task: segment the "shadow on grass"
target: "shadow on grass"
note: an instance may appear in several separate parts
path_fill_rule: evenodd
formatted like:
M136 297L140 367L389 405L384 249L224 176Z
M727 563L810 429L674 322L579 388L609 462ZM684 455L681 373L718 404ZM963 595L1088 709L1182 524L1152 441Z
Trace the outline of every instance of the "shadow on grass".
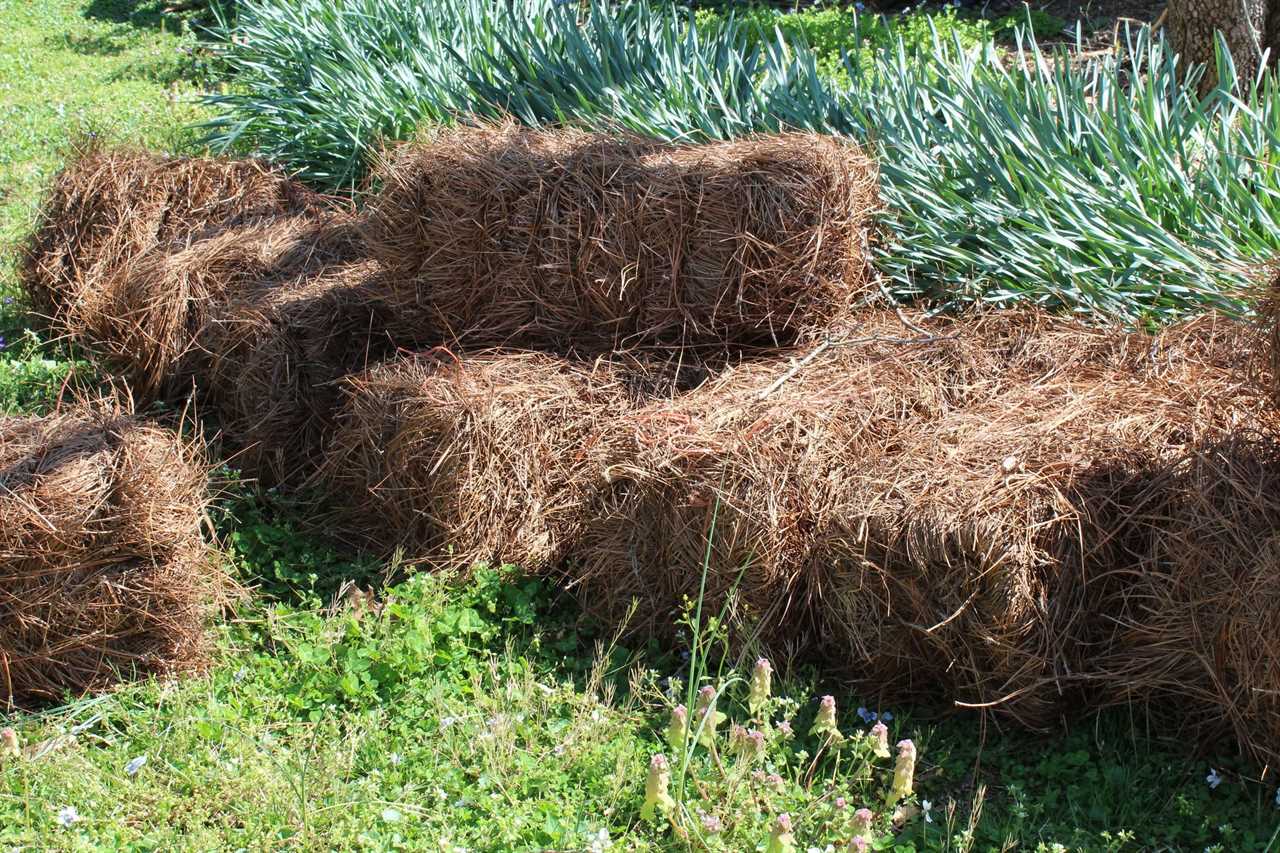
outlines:
M165 0L91 0L82 13L85 18L122 24L141 29L160 29L162 24L167 27L175 25L172 20L168 20L164 12Z
M229 15L234 12L236 0L90 0L81 14L87 19L124 25L135 30L163 30L178 34L190 29L214 25L216 10Z
M64 49L83 56L117 56L135 47L138 42L136 31L126 26L112 27L110 32L90 36L65 33L49 36L45 41L46 45L54 49Z

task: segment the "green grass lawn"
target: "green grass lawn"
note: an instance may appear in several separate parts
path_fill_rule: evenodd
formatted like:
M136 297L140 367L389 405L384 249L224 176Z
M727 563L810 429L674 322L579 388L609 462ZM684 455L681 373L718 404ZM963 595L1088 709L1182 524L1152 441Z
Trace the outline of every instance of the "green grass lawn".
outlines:
M178 682L150 682L45 711L7 717L36 756L0 765L0 850L316 849L423 850L768 850L777 812L791 813L799 851L848 838L853 809L868 804L879 811L877 850L894 846L882 798L894 761L870 757L859 739L838 750L810 730L822 693L835 693L842 733L867 731L855 697L802 671L778 681L770 718L792 720L794 739L771 727L765 756L712 757L694 749L685 783L674 771L671 789L689 808L682 837L662 818L641 818L651 755L673 751L664 734L688 671L681 652L627 647L588 625L551 588L506 572L481 572L469 580L406 576L402 568L353 559L319 539L284 498L234 489L214 510L228 567L254 591L217 629L216 653L207 674ZM1275 850L1280 819L1275 782L1221 754L1191 759L1197 745L1155 739L1122 713L1082 722L1070 734L1035 736L983 726L972 715L931 723L922 709L892 708L890 741L911 737L919 748L916 800L932 809L907 821L897 849ZM190 45L148 7L97 1L0 0L5 29L0 45L0 239L10 245L29 230L42 187L57 168L67 141L83 131L162 149L181 148L193 138L187 126L201 115L180 49ZM30 331L19 299L0 305L0 410L39 410L56 397L71 363L64 351ZM332 603L344 577L379 590L374 612ZM726 687L720 709L745 723L746 685L726 671L712 681ZM0 297L18 296L8 259L0 275ZM1215 788L1205 781L1212 767L1223 781Z

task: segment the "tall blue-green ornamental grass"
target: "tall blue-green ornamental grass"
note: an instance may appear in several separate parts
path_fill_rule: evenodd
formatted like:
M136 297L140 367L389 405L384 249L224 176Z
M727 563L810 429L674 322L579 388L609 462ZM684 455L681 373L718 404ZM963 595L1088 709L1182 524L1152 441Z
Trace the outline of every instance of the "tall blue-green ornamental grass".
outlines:
M226 62L235 72L234 93L213 99L222 116L208 128L215 147L256 150L331 186L352 186L362 180L380 143L408 137L419 124L510 113L528 124L616 128L669 139L722 139L791 127L850 136L878 154L885 207L875 261L891 294L946 304L1027 302L1139 321L1166 320L1212 308L1236 313L1255 264L1280 250L1280 87L1266 79L1240 93L1220 88L1203 100L1193 97L1194 82L1181 81L1177 59L1145 30L1135 32L1114 55L1086 58L1063 52L1046 55L1019 40L1011 49L932 29L928 40L863 38L856 19L837 62L829 43L812 50L804 28L763 30L757 18L695 17L674 6L525 2L349 0L249 0L222 34Z

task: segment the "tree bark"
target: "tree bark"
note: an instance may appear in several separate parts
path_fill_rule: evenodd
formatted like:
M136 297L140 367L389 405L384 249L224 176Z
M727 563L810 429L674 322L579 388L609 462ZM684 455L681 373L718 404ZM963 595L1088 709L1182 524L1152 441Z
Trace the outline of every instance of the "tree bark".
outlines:
M1215 32L1222 32L1235 64L1238 82L1249 83L1258 72L1263 51L1271 49L1268 65L1275 65L1280 46L1280 0L1169 0L1166 26L1168 42L1179 53L1184 70L1197 63L1207 66L1199 87L1202 96L1218 83L1215 55Z

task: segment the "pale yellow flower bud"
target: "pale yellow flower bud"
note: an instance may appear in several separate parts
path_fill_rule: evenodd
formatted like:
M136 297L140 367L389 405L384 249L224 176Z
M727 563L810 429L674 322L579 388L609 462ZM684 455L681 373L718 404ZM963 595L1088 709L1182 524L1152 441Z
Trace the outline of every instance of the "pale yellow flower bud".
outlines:
M716 691L708 684L699 691L695 721L695 725L701 729L697 741L706 748L711 750L714 746L718 726L726 719L726 715L715 710Z
M0 759L17 758L21 756L21 749L19 740L16 731L8 726L0 730Z
M792 833L792 824L789 814L784 813L777 816L769 837L765 853L796 853L795 839Z
M886 758L890 757L891 753L888 740L888 729L882 722L878 722L871 728L869 736L872 742L874 755L881 758Z
M874 838L872 825L874 820L874 814L868 809L863 808L856 810L853 816L853 828L854 838L849 848L850 851L859 850L865 850L873 842ZM861 839L862 847L857 847L853 842Z
M895 768L893 783L886 800L887 804L894 805L900 800L910 796L913 792L913 780L917 752L913 742L907 738L897 744L899 752Z
M672 712L671 719L665 733L666 739L672 749L679 753L685 749L689 738L688 711L682 703L676 706Z
M810 735L823 735L837 742L843 740L843 736L838 729L836 719L836 710L834 697L828 695L822 697L818 714L810 731Z
M645 785L645 798L641 811L641 818L647 820L653 819L657 810L665 815L675 808L675 800L669 795L670 777L669 763L663 754L656 754L652 757Z
M760 658L756 662L752 672L748 700L748 708L752 714L756 714L763 710L770 698L771 692L771 682L772 666L766 658Z

